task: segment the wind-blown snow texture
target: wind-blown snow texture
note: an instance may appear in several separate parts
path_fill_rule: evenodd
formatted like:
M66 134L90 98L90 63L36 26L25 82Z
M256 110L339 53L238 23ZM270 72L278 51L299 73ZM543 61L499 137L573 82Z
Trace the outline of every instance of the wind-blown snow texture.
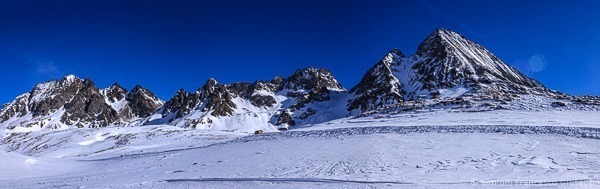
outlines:
M212 134L197 130L183 129L171 126L140 128L119 133L111 128L75 130L83 133L81 138L65 131L42 134L38 142L63 136L58 145L32 150L28 145L22 146L30 156L11 154L0 154L12 160L2 168L17 171L1 178L0 187L12 187L25 188L34 187L149 188L182 188L197 187L220 188L224 187L237 188L291 187L328 188L335 187L358 188L370 187L381 188L394 188L407 185L412 188L450 187L455 188L477 188L500 185L506 188L527 186L544 187L560 186L567 187L598 187L599 153L597 142L600 137L600 126L583 127L511 125L392 126L403 118L378 123L389 126L372 126L342 127L353 123L334 123L338 128L328 129L328 123L286 132L246 136L229 133ZM45 171L43 176L26 174L31 171L60 166L70 168ZM440 123L437 115L424 116L430 124ZM494 111L475 113L480 117L495 117ZM3 138L11 141L32 136L13 135ZM8 146L22 152L17 141ZM568 117L570 113L564 112L557 119ZM552 112L538 112L537 115L552 115ZM599 122L592 117L586 124ZM507 111L506 117L519 114ZM460 124L468 124L468 120L463 120ZM531 120L541 123L548 120ZM474 114L461 112L452 114ZM412 113L418 117L422 113Z

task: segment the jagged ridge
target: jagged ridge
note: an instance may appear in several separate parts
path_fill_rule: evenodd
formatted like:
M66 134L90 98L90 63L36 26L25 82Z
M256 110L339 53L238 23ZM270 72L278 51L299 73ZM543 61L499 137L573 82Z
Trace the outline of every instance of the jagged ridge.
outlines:
M38 84L31 91L17 97L11 103L5 104L0 112L0 127L13 128L17 126L33 128L64 128L69 126L86 127L99 127L113 125L169 124L184 127L218 130L231 130L252 131L256 129L271 130L279 126L283 127L322 122L389 107L407 104L412 106L428 99L451 99L445 101L436 100L431 102L438 103L463 105L470 100L493 99L511 100L519 95L537 95L563 99L572 99L576 103L595 103L595 98L577 99L559 92L549 90L535 80L527 77L505 63L482 46L453 31L446 29L438 29L423 41L415 54L407 57L397 49L393 49L364 74L360 82L348 92L327 69L311 68L299 69L286 78L278 76L269 81L241 82L229 84L222 84L211 78L195 91L189 92L181 89L166 102L161 101L153 93L139 85L128 91L116 83L104 89L98 89L91 80L78 78L72 75L67 76L61 79Z
M97 88L92 80L88 79L80 79L73 75L68 75L59 80L54 80L38 84L31 91L21 95L11 103L5 104L0 114L0 121L3 127L12 128L19 126L38 128L65 128L69 126L86 127L102 127L110 125L127 125L132 123L155 112L163 104L160 100L150 92L140 86L129 92L117 84L101 90Z

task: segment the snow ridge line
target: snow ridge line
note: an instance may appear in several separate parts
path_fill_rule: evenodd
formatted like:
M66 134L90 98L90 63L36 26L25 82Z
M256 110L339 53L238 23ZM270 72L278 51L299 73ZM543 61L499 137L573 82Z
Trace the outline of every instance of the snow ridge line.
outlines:
M365 127L354 127L305 131L289 131L246 136L237 138L227 141L219 142L203 146L188 148L167 150L160 152L151 152L135 154L129 154L113 157L99 159L81 160L82 161L93 161L116 160L126 158L146 157L150 156L196 149L200 149L223 145L264 140L278 140L292 138L317 137L326 137L330 138L344 136L378 134L399 134L422 133L484 133L507 134L552 134L561 135L579 138L600 139L600 128L582 127L550 126L530 126L508 125L455 125L451 126L387 126Z
M223 143L246 142L260 140L275 140L283 138L318 137L328 137L347 136L358 135L381 134L399 134L422 133L486 133L509 134L555 134L581 138L600 139L600 128L582 127L550 126L499 125L454 125L452 126L387 126L365 127L356 127L329 129L323 130L299 131L291 131L274 134L252 135L250 136L237 138L233 140L223 142Z

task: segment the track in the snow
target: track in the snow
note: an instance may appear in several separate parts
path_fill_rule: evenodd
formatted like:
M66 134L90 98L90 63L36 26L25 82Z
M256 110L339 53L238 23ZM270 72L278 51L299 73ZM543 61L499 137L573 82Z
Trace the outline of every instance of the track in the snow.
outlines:
M196 179L169 179L164 182L275 182L298 183L347 183L368 184L414 184L412 183L396 181L366 181L350 180L334 179L312 178L198 178Z
M262 140L278 140L290 138L315 137L329 137L376 134L399 134L422 133L485 133L508 134L553 134L581 138L600 139L600 128L580 127L552 126L530 126L508 125L460 125L456 126L386 126L364 127L355 127L317 130L299 131L291 130L284 132L253 135L242 137L227 141L197 147L180 149L175 149L158 152L153 152L125 155L101 159L85 160L88 161L95 161L114 160L126 158L131 158L144 157L170 153L189 150L198 149L234 143L241 143Z
M583 180L569 180L547 181L529 181L525 180L513 181L497 181L479 182L475 181L471 182L435 182L431 183L425 182L415 182L393 181L375 181L353 180L334 179L318 178L196 178L194 179L168 179L163 181L166 182L172 183L177 182L269 182L292 183L330 183L328 184L337 183L364 184L386 184L409 185L462 185L466 184L473 185L483 185L506 186L515 185L519 186L530 185L551 185L574 184L583 184L588 185L596 183L598 185L597 180L581 179Z

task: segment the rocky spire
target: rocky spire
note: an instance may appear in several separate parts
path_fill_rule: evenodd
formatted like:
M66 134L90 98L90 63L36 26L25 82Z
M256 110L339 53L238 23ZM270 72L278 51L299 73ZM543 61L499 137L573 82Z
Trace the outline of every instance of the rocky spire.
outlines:
M329 70L322 68L317 69L312 67L307 68L295 70L297 71L285 80L284 87L288 89L295 90L307 90L305 91L319 90L322 88L326 88L329 90L342 91L346 90L334 77Z
M132 113L138 117L146 117L151 115L157 111L164 103L150 91L147 89L139 85L137 85L125 96Z
M398 49L392 49L377 63L367 71L359 83L350 90L352 97L348 105L348 110L350 111L358 109L363 112L376 109L376 108L399 103L403 101L403 95L405 92L401 83L393 74L397 72L396 67L404 61L405 56Z
M101 91L101 92L106 98L109 104L110 103L114 103L120 101L124 99L126 94L128 93L127 89L124 88L117 83L114 83L114 84L102 90Z

